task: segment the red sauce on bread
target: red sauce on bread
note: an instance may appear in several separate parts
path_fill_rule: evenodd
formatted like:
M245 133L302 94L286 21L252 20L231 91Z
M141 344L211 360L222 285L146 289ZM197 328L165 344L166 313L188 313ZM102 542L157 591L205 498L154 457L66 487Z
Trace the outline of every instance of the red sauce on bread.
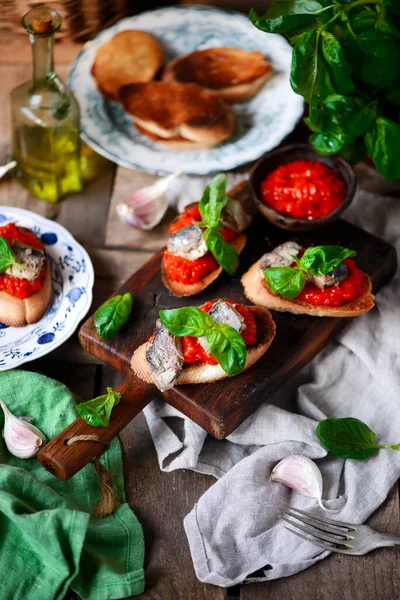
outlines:
M212 355L204 350L198 341L198 338L187 336L182 337L182 348L185 364L201 362L206 362L207 364L214 365L218 364ZM257 343L257 325L253 314L244 306L231 301L226 301L230 304L240 313L244 320L245 328L241 334L247 346L251 346ZM216 301L210 301L199 308L205 312L209 312Z
M318 161L311 161L299 160L282 165L267 175L261 184L261 195L264 203L279 213L303 220L313 220L329 215L341 205L347 194L347 189L345 183L337 171Z
M367 280L366 276L358 269L353 260L345 258L344 263L348 270L348 277L341 284L324 289L322 289L308 282L302 291L297 297L297 299L310 303L317 306L327 306L338 307L348 302L355 300L365 293Z
M184 284L192 284L200 282L204 277L220 267L210 252L199 258L191 261L178 256L173 255L166 250L163 257L164 266L169 276L172 280L180 282ZM173 221L169 229L171 235L177 231L202 220L200 212L197 206L187 209ZM226 242L230 242L239 235L233 230L225 226L220 232L223 236Z
M9 294L17 298L22 299L27 298L42 288L45 271L44 267L39 276L35 280L31 281L24 279L10 276L4 273L0 274L0 291L4 291ZM7 240L11 247L14 241L18 241L29 246L39 249L45 248L40 241L32 232L17 226L13 223L0 227L0 236Z

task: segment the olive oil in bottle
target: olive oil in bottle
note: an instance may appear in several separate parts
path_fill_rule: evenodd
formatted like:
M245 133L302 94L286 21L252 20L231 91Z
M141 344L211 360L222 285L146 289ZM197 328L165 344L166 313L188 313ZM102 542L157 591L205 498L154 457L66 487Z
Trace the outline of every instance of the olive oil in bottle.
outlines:
M33 80L20 85L11 92L11 100L13 136L13 155L17 164L15 172L18 179L32 194L50 202L55 202L64 195L81 189L79 119L79 106L71 91L53 71L53 56L54 34L61 26L61 18L56 12L45 7L40 7L32 10L25 15L22 22L29 35L33 53Z

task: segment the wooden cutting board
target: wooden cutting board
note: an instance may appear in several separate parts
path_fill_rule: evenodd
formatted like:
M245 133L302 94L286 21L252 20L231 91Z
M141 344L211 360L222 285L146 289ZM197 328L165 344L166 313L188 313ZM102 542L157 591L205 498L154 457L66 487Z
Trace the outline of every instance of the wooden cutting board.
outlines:
M80 330L79 336L82 346L89 352L127 375L122 401L114 410L109 428L102 428L101 435L108 442L155 396L160 393L154 386L141 383L130 370L130 361L133 351L151 335L160 309L202 304L211 299L228 298L238 302L249 303L244 296L239 277L262 255L287 239L294 239L304 246L315 245L340 245L357 250L357 265L372 277L374 294L395 274L397 262L396 251L392 245L342 220L319 231L292 234L271 225L258 214L247 233L247 245L240 258L240 271L234 279L224 274L200 295L189 298L176 298L170 295L161 280L160 265L163 251L156 254L119 289L116 294L132 293L134 304L130 319L117 337L109 340L101 340L97 335L92 316L87 320ZM217 439L223 439L228 435L263 402L268 401L277 389L306 364L344 327L351 324L352 319L338 318L319 318L272 312L277 328L276 336L269 350L252 368L238 376L209 384L177 386L162 395L167 402L192 419ZM47 468L59 470L51 455L53 450L59 452L59 461L65 461L56 447L62 440L61 433L39 454L39 459ZM250 199L247 184L243 181L230 192L248 206ZM78 419L68 434L99 432ZM79 459L83 462L82 447L88 446L83 453L90 461L97 452L89 449L91 442L83 442ZM66 478L76 467L69 466L64 474ZM70 459L76 460L76 453Z

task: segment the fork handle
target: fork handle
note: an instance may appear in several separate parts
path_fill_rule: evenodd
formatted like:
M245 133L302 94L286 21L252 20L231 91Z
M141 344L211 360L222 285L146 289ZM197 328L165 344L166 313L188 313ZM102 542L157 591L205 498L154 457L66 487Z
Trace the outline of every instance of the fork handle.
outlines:
M388 534L380 532L376 532L376 534L374 537L374 543L376 543L376 547L391 547L395 546L400 545L400 537L390 534Z

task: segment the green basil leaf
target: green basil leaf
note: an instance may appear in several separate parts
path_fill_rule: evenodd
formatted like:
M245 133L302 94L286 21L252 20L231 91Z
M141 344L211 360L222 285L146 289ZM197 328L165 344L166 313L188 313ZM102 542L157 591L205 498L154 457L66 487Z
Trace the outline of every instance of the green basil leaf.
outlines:
M372 158L377 169L387 180L395 180L400 179L400 163L399 159L400 153L400 126L395 122L383 117L379 117L372 128L366 134L365 139L368 155Z
M176 309L160 310L159 315L161 321L164 325L173 335L180 336L187 336L185 335L196 337L204 336L214 325L214 321L211 316L207 313L196 307L185 307Z
M345 94L351 94L354 90L354 85L351 76L351 69L341 44L339 40L331 33L327 31L321 31L322 41L322 51L325 59L332 72L332 77L335 88L336 91Z
M349 417L350 418L329 418L319 423L316 430L317 435L324 447L340 458L346 458L361 460L368 458L378 450L384 446L376 445L376 435L368 426L358 419Z
M396 86L396 82L400 82L400 73L398 67L400 60L400 50L398 42L390 36L384 35L379 31L375 29L370 29L357 36L357 41L361 45L364 55L362 65L359 73L359 77L361 81L379 89L389 89Z
M264 270L264 276L268 286L274 294L278 294L287 299L294 299L300 294L304 287L307 279L301 269L292 267L272 267Z
M95 314L95 326L98 334L101 339L106 339L117 335L122 327L128 319L132 309L133 300L131 294L128 292L122 296L118 295L111 298L98 308Z
M292 59L290 80L291 86L294 92L303 96L307 103L311 103L311 101L322 101L329 95L335 92L331 79L331 75L321 50L320 45L320 36L319 31L314 29L302 35L293 50L292 55Z
M310 137L310 141L319 153L325 155L330 155L338 153L345 147L367 132L376 118L377 112L377 104L375 100L369 101L362 97L356 98L335 94L327 97L322 104L314 103L310 106L309 116L305 123L316 133Z
M25 270L25 268L17 262L9 244L7 240L0 236L0 273L4 273L9 267L14 266L18 267L21 270Z
M361 33L371 28L375 25L378 15L374 12L367 10L362 10L360 13L351 14L351 18L350 21L352 29L355 34Z
M300 260L300 268L304 271L309 271L312 275L317 276L323 275L330 272L346 258L355 256L358 254L353 250L337 246L315 246L307 249Z
M199 224L200 226L212 228L217 228L220 224L220 216L223 209L228 201L228 197L226 193L227 177L223 174L219 174L213 178L206 188L200 201L199 205L199 209L203 220Z
M112 408L120 402L121 396L119 392L114 391L111 387L107 387L107 394L102 395L89 401L78 404L75 406L80 417L90 425L96 427L106 427L109 425Z
M208 250L211 252L218 263L229 275L233 276L239 267L239 257L237 251L231 244L227 243L221 233L220 233L214 229L206 229L203 234Z
M241 335L234 328L222 323L214 323L213 328L207 332L206 337L210 352L224 370L229 376L233 376L242 371L246 363L246 358L247 354L246 345Z
M354 165L363 160L367 153L365 144L363 138L359 138L348 144L340 150L339 155L345 160L352 165Z
M292 0L288 1L280 1L274 2L268 12L260 17L252 8L249 14L250 19L257 28L268 33L290 33L301 28L314 21L323 8L320 3L312 0Z

